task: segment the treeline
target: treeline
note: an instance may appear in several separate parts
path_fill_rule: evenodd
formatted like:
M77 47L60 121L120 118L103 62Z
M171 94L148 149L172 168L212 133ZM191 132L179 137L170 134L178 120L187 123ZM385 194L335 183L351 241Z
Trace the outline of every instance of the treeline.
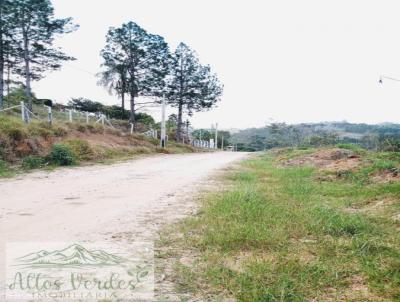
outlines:
M239 151L259 151L279 147L305 147L312 146L316 147L334 145L340 143L349 143L356 144L369 149L374 150L400 151L400 125L396 124L369 125L367 124L355 124L344 122L334 122L332 123L304 124L290 125L283 123L274 123L262 128L256 128L246 129L233 134L231 139L232 143L236 145Z
M106 36L106 44L101 51L101 56L103 60L99 74L99 84L107 88L109 92L117 95L121 100L120 112L122 117L126 116L126 98L129 98L129 119L131 123L135 124L139 110L149 104L159 103L164 97L168 104L177 108L177 140L181 139L184 114L191 116L194 112L211 109L220 99L223 91L223 87L215 74L211 70L210 66L201 64L196 52L184 43L180 43L172 53L169 46L163 37L148 32L132 21L116 28L111 26ZM54 18L54 9L50 0L0 0L0 109L4 105L4 84L8 93L12 84L22 84L25 90L25 96L29 107L32 111L33 94L31 88L32 81L41 79L46 71L59 69L63 61L74 60L74 58L65 54L59 49L53 46L54 37L74 31L78 26L73 24L71 18L60 19Z

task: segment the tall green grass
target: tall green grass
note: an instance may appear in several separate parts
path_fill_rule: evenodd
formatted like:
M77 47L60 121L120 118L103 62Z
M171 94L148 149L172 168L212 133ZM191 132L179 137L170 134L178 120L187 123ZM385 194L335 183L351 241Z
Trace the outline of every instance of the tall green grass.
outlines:
M222 292L240 301L377 301L381 298L400 302L400 246L399 223L392 218L394 214L399 213L400 187L399 183L362 185L349 179L329 182L316 181L314 169L301 167L282 168L277 165L274 156L267 154L247 161L236 171L226 177L231 184L228 190L208 197L199 216L188 220L184 227L186 246L193 246L202 256L198 266L181 269L181 284L196 288L201 292L205 283L212 287L215 292ZM390 197L397 201L378 214L354 209L362 207L372 201ZM198 285L188 285L194 282Z

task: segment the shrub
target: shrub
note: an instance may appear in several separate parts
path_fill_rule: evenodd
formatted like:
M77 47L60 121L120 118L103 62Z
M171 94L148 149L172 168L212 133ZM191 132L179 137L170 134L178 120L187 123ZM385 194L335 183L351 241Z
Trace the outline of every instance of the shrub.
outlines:
M15 173L9 167L6 162L0 159L0 177L9 177L13 175Z
M67 146L77 160L89 160L93 158L94 154L94 152L90 145L87 141L78 139L73 139L75 140L69 140L64 142L63 144Z
M80 132L85 133L87 129L85 125L83 124L77 124L76 126L76 130Z
M59 127L55 127L53 130L54 135L60 137L66 136L68 132L64 127L58 126Z
M104 131L104 127L102 125L96 124L88 124L87 126L86 124L86 129L91 133L103 133Z
M23 129L17 128L12 128L10 129L6 132L10 139L11 139L15 141L20 141L26 137L26 133Z
M75 158L73 153L68 146L67 146L63 144L54 144L52 148L49 155L48 156L49 161L53 164L62 166L66 166L73 165L75 162Z
M50 130L48 125L41 123L30 123L28 127L29 134L33 136L40 136L44 138L48 138L52 136L53 132Z
M44 158L37 156L28 156L23 159L22 166L25 169L34 169L39 168L43 166L45 162Z

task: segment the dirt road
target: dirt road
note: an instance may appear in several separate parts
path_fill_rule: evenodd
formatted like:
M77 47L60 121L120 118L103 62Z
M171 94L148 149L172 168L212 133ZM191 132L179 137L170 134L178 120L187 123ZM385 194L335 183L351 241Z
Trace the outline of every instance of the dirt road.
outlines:
M51 172L38 172L15 179L0 181L0 242L1 246L0 259L0 271L3 272L4 262L4 243L15 241L95 241L104 240L120 242L139 239L152 240L161 226L193 211L193 203L190 199L193 193L204 185L216 171L247 155L242 153L221 152L179 155L161 155L118 164L62 169Z

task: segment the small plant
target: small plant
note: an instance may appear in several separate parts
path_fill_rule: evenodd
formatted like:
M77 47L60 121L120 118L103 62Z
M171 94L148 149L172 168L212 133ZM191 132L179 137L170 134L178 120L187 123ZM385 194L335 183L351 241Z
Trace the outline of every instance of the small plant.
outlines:
M48 125L41 123L30 123L28 127L28 131L31 136L40 136L44 138L48 138L52 136L52 131L50 130Z
M94 152L90 145L87 141L78 139L73 139L75 140L69 140L64 142L63 144L69 148L77 160L89 160L93 158L94 154Z
M60 137L66 136L68 132L67 129L66 129L63 127L57 126L59 127L55 127L53 130L54 135Z
M61 166L69 166L75 164L75 157L73 153L68 146L61 144L54 144L52 148L50 153L48 156L50 163Z
M80 124L76 125L76 130L80 132L85 133L87 129L85 125L83 124Z
M13 175L13 171L9 168L6 162L0 159L0 177L9 177Z
M87 123L86 128L89 132L94 134L99 133L103 133L104 131L104 127L103 129L102 125L96 124L88 124Z
M28 156L23 159L22 166L25 169L35 169L39 168L43 166L45 162L44 158L43 158L39 156Z
M20 141L26 137L26 134L24 130L19 128L12 128L8 130L7 133L10 138L11 139L15 141Z

